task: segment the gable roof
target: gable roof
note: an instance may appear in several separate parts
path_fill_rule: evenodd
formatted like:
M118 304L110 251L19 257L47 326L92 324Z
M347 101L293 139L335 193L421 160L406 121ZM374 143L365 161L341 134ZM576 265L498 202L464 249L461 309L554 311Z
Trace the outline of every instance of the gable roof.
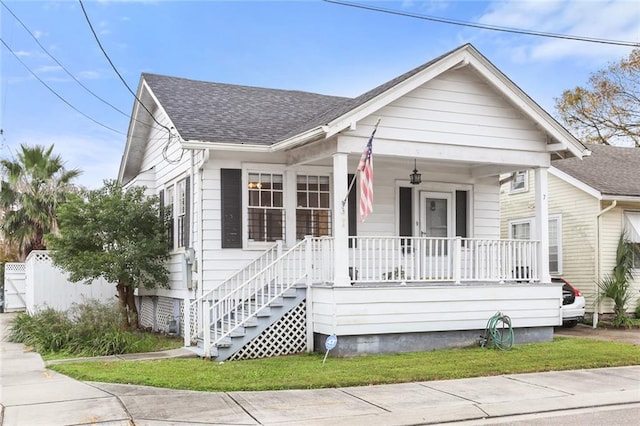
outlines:
M551 153L569 152L573 156L582 157L586 150L580 142L470 44L465 44L375 88L355 98L336 97L299 91L271 89L206 82L143 73L138 91L156 102L158 107L164 110L179 134L183 148L202 149L210 148L242 150L280 150L322 138L329 138L448 70L469 66L524 115L534 121L538 127L548 135L547 151ZM144 148L144 138L134 134L128 138L119 173L120 179L131 178L138 170ZM131 124L143 117L136 117L140 109L135 108Z
M605 197L640 197L640 148L589 144L587 146L591 152L590 156L583 157L583 159L571 158L552 161L552 166L557 169L598 191Z
M345 103L348 98L322 95L308 92L272 89L208 82L144 73L143 78L169 116L183 140L192 140L212 142L260 144L271 144L286 137L321 112Z

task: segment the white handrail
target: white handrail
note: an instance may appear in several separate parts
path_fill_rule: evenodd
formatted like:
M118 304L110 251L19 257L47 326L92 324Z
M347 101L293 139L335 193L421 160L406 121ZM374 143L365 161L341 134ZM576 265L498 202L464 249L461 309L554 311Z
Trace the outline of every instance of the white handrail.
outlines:
M204 332L204 328L198 327L198 323L202 324L202 320L198 321L197 317L195 327L191 327L192 318L191 313L203 312L202 307L205 302L220 298L215 295L224 294L240 286L244 282L258 273L280 256L282 252L282 241L277 241L257 258L222 282L218 287L210 290L189 303L185 303L184 321L185 327L184 326L185 345L190 346L192 341L195 340L200 332Z
M285 253L272 262L259 272L238 287L223 295L218 299L210 302L208 309L204 310L203 322L204 344L205 357L211 357L211 347L228 337L237 329L241 327L271 303L297 284L304 284L307 276L307 268L305 256L307 245L311 244L312 238L305 238ZM211 333L216 337L210 342Z

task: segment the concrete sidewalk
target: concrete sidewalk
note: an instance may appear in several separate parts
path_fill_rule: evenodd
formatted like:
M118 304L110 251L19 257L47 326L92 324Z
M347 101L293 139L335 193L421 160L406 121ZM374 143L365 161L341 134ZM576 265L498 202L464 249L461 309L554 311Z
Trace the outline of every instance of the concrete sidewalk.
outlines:
M217 393L182 391L139 386L81 382L48 370L38 353L25 352L24 345L5 342L6 322L5 314L0 314L2 337L0 344L0 403L2 407L1 424L6 425L154 425L214 424L221 425L404 425L429 424L480 419L498 419L505 416L611 405L640 403L640 366L541 373L505 375L493 377L334 389Z

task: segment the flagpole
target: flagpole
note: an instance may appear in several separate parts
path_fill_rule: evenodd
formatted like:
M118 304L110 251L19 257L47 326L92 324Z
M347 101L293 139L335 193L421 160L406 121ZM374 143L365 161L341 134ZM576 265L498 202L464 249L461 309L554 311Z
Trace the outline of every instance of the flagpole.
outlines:
M348 190L342 202L342 211L344 212L345 205L348 199L350 193L355 182L357 177L357 173L355 173L349 185ZM374 127L373 133L376 131L381 120L381 118L379 117Z

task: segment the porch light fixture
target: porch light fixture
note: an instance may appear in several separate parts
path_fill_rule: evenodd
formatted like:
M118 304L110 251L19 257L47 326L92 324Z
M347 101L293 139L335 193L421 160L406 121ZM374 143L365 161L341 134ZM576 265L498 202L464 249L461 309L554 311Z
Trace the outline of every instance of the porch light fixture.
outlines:
M417 185L421 183L421 174L417 172L416 159L414 159L414 168L413 172L410 176L410 183L414 185Z

